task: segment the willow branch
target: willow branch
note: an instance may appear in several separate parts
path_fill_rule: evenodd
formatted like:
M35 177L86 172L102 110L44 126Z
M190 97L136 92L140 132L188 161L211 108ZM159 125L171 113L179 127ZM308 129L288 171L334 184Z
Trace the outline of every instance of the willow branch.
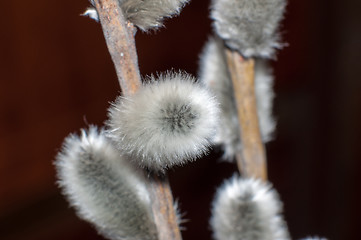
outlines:
M238 112L238 116L240 128L240 133L242 145L242 150L237 156L237 163L242 175L246 177L250 177L259 178L265 180L267 179L267 171L265 151L260 133L254 85L254 59L245 59L237 52L227 49L226 52L228 65L234 88L234 93Z
M129 96L137 91L141 85L141 80L139 70L134 37L135 30L133 24L126 21L117 0L94 0L109 52L113 61L123 95ZM176 213L173 204L173 199L169 183L167 177L162 178L150 173L150 189L149 189L152 205L153 216L158 230L159 240L181 240L181 234L176 219Z
M139 71L137 54L136 52L134 36L135 30L134 25L126 21L117 0L94 0L95 5L103 31L107 46L115 67L119 82L124 95L129 95L135 93L141 84L141 80Z
M177 221L177 217L174 208L174 203L171 191L169 186L169 182L167 177L161 177L153 174L150 178L151 180L150 185L151 183L150 193L152 198L158 201L153 201L152 208L155 221L158 227L158 232L159 240L180 240L182 239L181 235Z

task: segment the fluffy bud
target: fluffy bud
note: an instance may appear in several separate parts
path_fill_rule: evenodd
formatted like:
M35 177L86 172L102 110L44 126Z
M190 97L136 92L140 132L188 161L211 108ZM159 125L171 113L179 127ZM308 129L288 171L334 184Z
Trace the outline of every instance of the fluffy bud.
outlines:
M218 144L222 145L224 149L224 158L228 160L232 160L237 152L239 152L242 146L239 133L240 132L239 125L236 103L234 99L234 92L231 77L228 70L223 43L219 39L211 38L206 45L201 56L199 76L202 83L212 90L220 103L221 114L220 115L220 121L214 141ZM259 121L261 135L263 142L267 142L271 140L276 126L276 122L272 115L273 100L274 96L273 87L273 77L270 70L265 62L261 60L257 60L255 66L255 91L257 103L257 110Z
M219 240L288 240L289 236L286 225L281 216L282 205L275 190L273 190L270 184L264 183L259 180L249 179L242 179L234 177L230 180L225 182L218 190L214 201L212 205L212 216L210 222L213 232L214 239Z
M143 31L147 31L151 29L156 29L163 26L163 19L174 15L178 15L183 7L190 0L120 0L121 7L126 16L128 20L134 24Z
M174 165L181 165L188 161L201 156L206 153L217 124L218 105L215 99L208 90L196 83L194 78L184 73L166 73L157 79L153 76L150 77L150 81L144 85L133 95L127 98L119 97L115 103L109 108L109 120L107 123L109 127L109 135L118 145L119 149L128 154L137 161L139 165L155 171L162 171Z
M226 43L229 47L238 51L245 57L262 57L269 58L273 56L276 48L282 48L278 31L279 27L279 22L282 20L284 11L286 4L286 0L213 0L211 8L211 17L214 21L214 26L217 33Z
M77 211L79 217L90 222L95 225L99 232L106 237L113 240L157 240L157 232L152 215L150 205L150 198L146 186L146 181L142 173L137 171L133 166L129 165L129 161L120 156L118 151L106 137L103 131L98 132L95 127L91 127L87 133L84 129L80 138L75 135L71 135L65 139L62 151L58 154L56 164L59 181L59 184L62 188L70 203Z
M147 31L151 29L156 29L162 27L164 18L169 18L174 15L178 15L183 7L190 1L188 0L118 0L121 8L126 19L131 22L143 31ZM90 13L88 9L86 12L88 16L94 19L98 19L98 16L94 17L92 10ZM94 6L93 0L90 0L91 4ZM91 13L92 15L88 14Z

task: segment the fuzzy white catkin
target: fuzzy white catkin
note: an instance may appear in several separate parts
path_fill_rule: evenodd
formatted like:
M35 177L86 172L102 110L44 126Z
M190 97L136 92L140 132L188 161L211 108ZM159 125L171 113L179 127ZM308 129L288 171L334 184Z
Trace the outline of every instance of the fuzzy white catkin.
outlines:
M278 197L278 195L271 185L260 180L250 179L243 179L235 176L223 184L218 190L215 199L212 204L212 214L210 224L213 231L213 236L215 240L286 240L290 239L287 227L281 215L282 208L282 204Z
M156 29L162 27L164 18L169 18L180 13L181 9L190 1L188 0L118 0L121 8L126 19L131 22L143 31L147 31L152 29ZM88 10L84 14L98 21L98 16L93 14L94 12ZM90 0L91 4L94 6L93 0Z
M279 23L283 18L286 2L285 0L212 0L211 11L211 17L214 21L214 27L216 32L226 43L229 47L238 51L245 57L262 57L269 58L273 57L276 48L281 48L279 29Z
M120 156L117 150L113 145L110 140L106 138L102 130L99 132L96 127L90 127L89 131L83 130L81 136L71 135L66 138L61 152L57 155L56 166L59 180L59 184L70 203L77 211L79 217L92 223L100 233L109 239L116 240L157 240L157 232L152 215L150 205L150 199L143 174L129 164L129 161Z
M174 15L178 15L184 6L190 0L120 0L121 7L126 16L128 20L134 24L143 31L147 31L151 29L156 29L163 26L163 19L170 17Z
M107 123L109 127L109 135L122 151L130 155L132 159L141 166L153 171L160 172L164 172L168 168L175 165L181 165L189 161L197 158L205 154L211 144L211 140L214 134L218 118L218 104L213 96L207 89L196 83L194 78L187 74L183 73L167 73L160 75L156 80L154 76L150 77L149 82L145 84L133 95L127 98L119 97L109 110L109 119Z
M232 161L236 153L240 151L242 146L241 142L239 124L236 103L234 99L233 86L231 78L229 73L223 44L221 40L217 38L210 38L203 50L200 60L199 78L202 83L210 89L216 96L220 104L220 122L214 140L216 144L221 144L224 150L224 160ZM276 125L272 112L274 94L273 89L273 77L271 72L267 65L264 61L257 59L255 66L255 91L257 103L257 110L259 121L260 131L263 142L267 142L272 140L273 135Z

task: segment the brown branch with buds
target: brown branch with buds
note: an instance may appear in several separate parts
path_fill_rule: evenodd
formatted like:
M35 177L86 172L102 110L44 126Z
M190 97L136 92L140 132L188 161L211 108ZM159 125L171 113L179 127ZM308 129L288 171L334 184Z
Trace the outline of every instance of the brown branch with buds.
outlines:
M93 0L96 7L107 45L114 64L123 95L127 96L135 93L141 85L141 80L139 70L134 37L135 29L132 23L126 21L117 0ZM160 177L150 172L149 181L150 179L150 188L149 190L151 198L153 215L158 232L159 240L181 240L181 236L173 203L173 198L167 176Z

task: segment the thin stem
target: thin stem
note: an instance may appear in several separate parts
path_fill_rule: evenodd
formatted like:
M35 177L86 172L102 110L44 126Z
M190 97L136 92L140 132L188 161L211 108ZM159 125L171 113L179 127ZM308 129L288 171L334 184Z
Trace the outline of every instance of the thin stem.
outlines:
M259 178L265 180L267 179L267 171L265 151L263 143L260 134L254 85L254 59L245 59L237 52L227 49L226 52L228 65L232 80L237 108L240 128L240 133L242 144L242 151L236 156L238 166L242 175L249 177Z
M93 0L97 9L98 14L110 55L111 55L116 71L120 85L124 95L129 95L135 93L141 85L141 81L138 64L138 60L135 45L134 35L135 29L133 25L125 20L121 9L117 0Z
M177 218L175 214L173 197L169 186L169 182L167 177L163 177L152 174L150 178L150 182L151 186L150 191L151 198L157 199L152 206L154 218L157 223L158 227L158 233L159 239L166 240L182 240L177 220Z
M94 0L107 45L114 64L123 95L128 96L133 94L138 90L141 85L141 80L139 70L134 37L135 30L133 24L126 21L117 0ZM155 222L158 232L159 240L181 240L181 236L173 204L173 199L168 179L167 177L161 178L154 174L150 174L150 189L149 189L152 205L152 209Z

